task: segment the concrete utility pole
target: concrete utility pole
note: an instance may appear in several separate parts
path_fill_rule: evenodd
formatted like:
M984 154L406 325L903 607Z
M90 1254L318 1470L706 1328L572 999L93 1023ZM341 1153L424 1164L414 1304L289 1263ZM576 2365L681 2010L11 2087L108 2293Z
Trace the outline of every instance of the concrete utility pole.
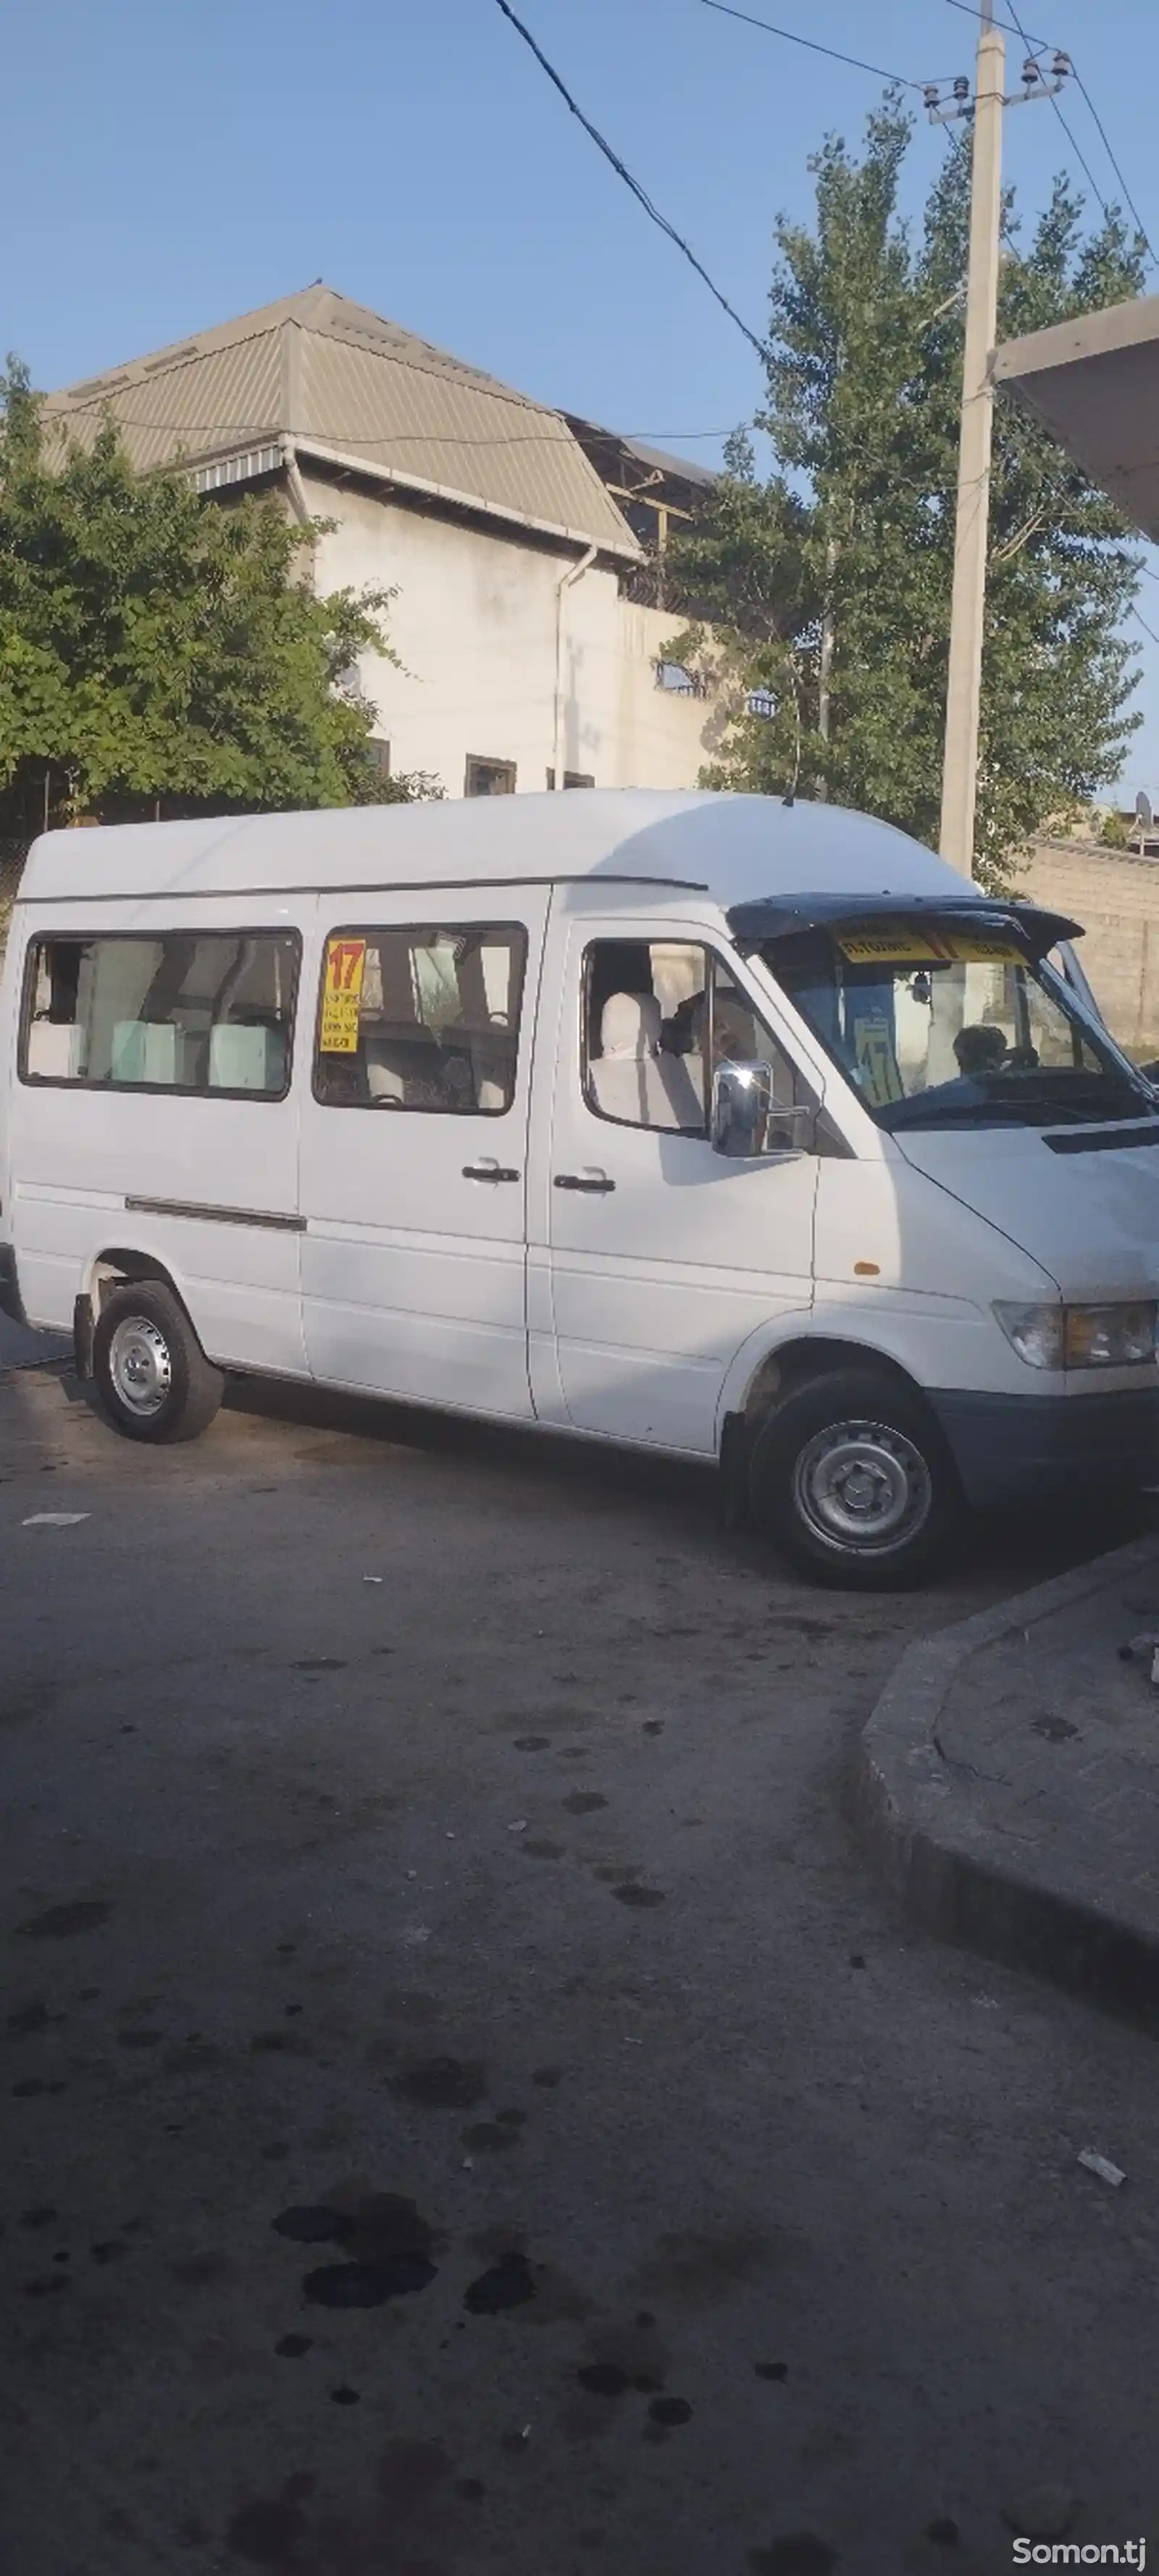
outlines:
M981 0L972 146L971 202L959 459L940 833L941 856L968 877L973 871L993 408L989 361L995 343L1000 249L1001 155L1004 66L1004 40L992 22L992 0Z
M970 101L965 79L954 81L952 100L942 98L935 84L925 94L930 121L947 122L966 115L972 119L971 195L959 460L940 830L940 855L968 877L973 871L994 396L988 368L996 337L1000 253L1002 109L1056 93L1071 70L1068 57L1056 52L1045 77L1040 54L1029 53L1022 70L1022 92L1004 97L1005 45L993 21L993 0L979 0L980 23L974 99Z

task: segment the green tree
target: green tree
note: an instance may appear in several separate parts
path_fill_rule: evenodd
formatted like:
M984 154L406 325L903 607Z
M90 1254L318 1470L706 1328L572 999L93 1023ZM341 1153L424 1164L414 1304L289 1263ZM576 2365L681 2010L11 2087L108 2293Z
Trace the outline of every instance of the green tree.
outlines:
M889 95L869 119L861 159L832 137L813 160L817 207L812 227L778 223L765 403L757 422L770 436L779 470L763 485L735 448L703 524L676 549L675 570L702 615L714 594L725 619L726 723L711 783L784 790L799 760L802 791L863 808L937 841L954 522L969 175L968 143L950 149L916 240L898 215L898 188L912 121ZM976 860L982 878L999 883L1043 817L1091 796L1118 776L1131 730L1134 649L1118 631L1133 597L1138 561L1119 513L1041 429L1001 396L996 407ZM1082 202L1060 178L1024 250L1007 198L999 335L1012 336L1136 294L1143 280L1143 247L1114 213L1084 239ZM745 699L780 670L773 720L748 713ZM772 654L767 615L753 619L749 601L766 597L782 628Z
M392 594L381 590L316 597L303 576L313 540L271 501L248 496L228 505L202 500L179 469L136 474L110 425L89 450L52 445L25 370L12 359L0 398L0 837L25 841L45 824L92 816L104 820L341 805L403 798L434 783L382 778L371 745L373 710L350 678L360 655L373 652L395 662L381 623Z

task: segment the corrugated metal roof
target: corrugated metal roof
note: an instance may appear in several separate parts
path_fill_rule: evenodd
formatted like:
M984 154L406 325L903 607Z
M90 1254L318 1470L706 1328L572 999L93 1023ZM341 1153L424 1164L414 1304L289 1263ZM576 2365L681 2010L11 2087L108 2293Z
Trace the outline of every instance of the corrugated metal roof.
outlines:
M563 416L535 403L321 284L50 397L45 407L46 426L91 444L106 414L114 420L135 463L142 468L181 456L196 466L285 436L304 452L333 453L392 480L627 556L640 552L631 531Z

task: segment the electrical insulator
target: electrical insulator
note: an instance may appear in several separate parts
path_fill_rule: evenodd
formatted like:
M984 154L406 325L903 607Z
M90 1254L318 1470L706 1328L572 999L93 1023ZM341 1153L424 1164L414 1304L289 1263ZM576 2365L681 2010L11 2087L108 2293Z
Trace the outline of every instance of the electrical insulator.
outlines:
M960 75L955 78L953 84L953 94L956 101L965 101L969 95L969 82L966 77Z
M1069 76L1072 68L1069 56L1064 52L1057 50L1053 58L1052 69L1053 76L1057 79L1062 80Z
M1039 80L1039 70L1037 62L1033 58L1028 56L1024 62L1021 76L1023 82L1027 88L1031 87Z
M939 90L935 84L927 84L924 90L924 104L928 111L936 110L939 104Z

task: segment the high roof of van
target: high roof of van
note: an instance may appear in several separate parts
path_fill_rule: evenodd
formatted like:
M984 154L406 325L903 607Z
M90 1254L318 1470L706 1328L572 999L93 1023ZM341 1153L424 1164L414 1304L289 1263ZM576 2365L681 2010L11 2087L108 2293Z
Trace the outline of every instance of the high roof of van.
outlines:
M41 837L31 849L20 890L22 903L232 895L606 879L699 891L725 906L782 893L884 894L961 901L970 891L959 875L921 844L878 820L830 805L765 797L689 792L577 791L547 794L57 831Z

